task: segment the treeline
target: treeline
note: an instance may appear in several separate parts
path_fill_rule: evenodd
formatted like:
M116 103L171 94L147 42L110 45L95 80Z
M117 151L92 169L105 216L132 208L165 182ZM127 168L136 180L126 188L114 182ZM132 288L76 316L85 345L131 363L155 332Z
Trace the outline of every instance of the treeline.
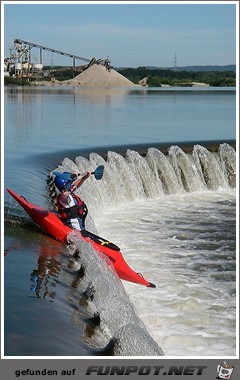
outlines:
M148 86L153 87L157 87L163 85L163 84L173 86L191 86L193 81L194 82L206 83L210 86L221 86L225 87L232 86L236 86L236 75L235 71L196 71L198 72L190 71L177 71L166 69L151 69L144 67L139 67L137 68L129 68L119 69L118 72L133 82L133 83L138 84L142 79L147 78L147 82Z
M144 67L137 67L139 68L134 68L114 69L137 85L143 78L147 78L147 83L149 87L161 87L162 85L177 86L192 86L192 82L196 82L205 83L213 87L236 87L236 71L190 71L184 70L180 71L176 71L169 69L150 68ZM49 67L44 67L45 75L40 79L46 81L50 81L53 75L57 80L62 81L71 79L83 71L81 70L76 70L73 72L70 68L56 67L53 69ZM10 85L14 84L19 85L29 85L34 78L29 78L29 80L25 78L4 77L4 85Z
M4 77L4 85L13 85L24 86L29 85L29 81L28 80L24 78L8 77Z

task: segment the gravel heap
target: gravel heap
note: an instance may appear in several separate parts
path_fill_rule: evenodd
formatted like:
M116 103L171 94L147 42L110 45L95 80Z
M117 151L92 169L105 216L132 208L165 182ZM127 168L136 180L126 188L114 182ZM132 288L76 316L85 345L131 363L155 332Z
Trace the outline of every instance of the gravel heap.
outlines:
M68 80L66 84L77 86L96 87L111 87L132 86L136 86L135 84L113 69L109 71L105 67L100 65L94 64L71 80Z

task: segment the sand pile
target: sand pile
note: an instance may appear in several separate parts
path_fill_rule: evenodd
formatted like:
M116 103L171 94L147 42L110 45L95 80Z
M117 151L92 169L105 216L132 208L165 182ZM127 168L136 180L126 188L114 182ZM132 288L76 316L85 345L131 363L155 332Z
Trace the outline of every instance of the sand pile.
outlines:
M109 71L105 67L100 65L94 64L71 80L67 81L67 84L91 87L110 87L131 86L135 86L135 84L113 69Z

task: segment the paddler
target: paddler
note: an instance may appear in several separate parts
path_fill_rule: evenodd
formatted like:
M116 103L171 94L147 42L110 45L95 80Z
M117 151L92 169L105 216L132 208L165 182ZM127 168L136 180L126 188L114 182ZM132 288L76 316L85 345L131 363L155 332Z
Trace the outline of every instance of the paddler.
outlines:
M77 175L73 172L72 179L66 180L58 176L55 177L54 182L60 193L57 198L57 206L60 218L70 227L74 229L81 230L85 230L85 221L88 211L86 204L74 193L85 181L92 173L88 171L82 178L76 179Z

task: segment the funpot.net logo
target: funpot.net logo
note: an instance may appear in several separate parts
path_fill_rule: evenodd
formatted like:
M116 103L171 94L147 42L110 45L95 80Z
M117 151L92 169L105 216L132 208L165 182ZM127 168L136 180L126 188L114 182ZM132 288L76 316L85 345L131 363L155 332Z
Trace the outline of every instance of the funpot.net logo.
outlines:
M203 375L205 370L208 366L162 366L158 365L150 366L145 365L143 366L90 366L87 368L86 375L94 375L92 374L99 375L135 375L157 375L155 376L162 375Z

